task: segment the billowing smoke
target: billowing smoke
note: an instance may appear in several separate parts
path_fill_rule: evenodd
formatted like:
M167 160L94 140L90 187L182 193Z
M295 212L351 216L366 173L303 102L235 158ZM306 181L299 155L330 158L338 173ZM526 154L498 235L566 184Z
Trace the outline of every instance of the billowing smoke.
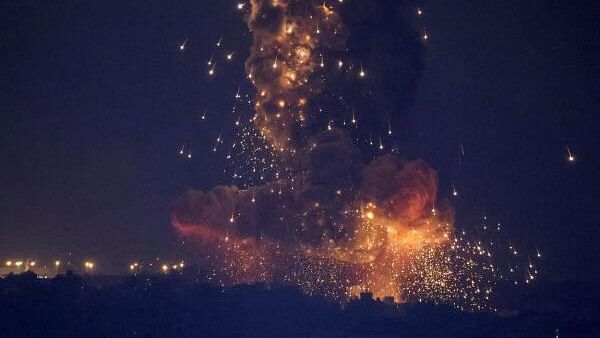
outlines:
M290 1L252 0L252 10L247 19L249 28L254 33L250 56L246 62L248 76L257 90L255 124L267 141L272 144L273 148L283 153L289 152L293 154L297 146L301 146L307 133L303 129L309 128L315 120L312 98L320 94L323 86L322 75L317 71L325 61L325 55L335 51L343 51L345 44L344 31L337 13L325 5L318 6L311 1Z
M333 243L344 243L354 238L359 221L355 218L363 213L362 206L370 204L378 208L371 211L384 218L393 219L407 227L430 215L436 199L437 189L437 174L424 161L405 162L392 155L383 156L364 166L361 161L358 149L342 131L336 130L329 132L324 132L311 139L317 145L303 154L298 176L243 190L233 187L220 186L207 193L195 190L188 191L174 203L173 222L181 233L205 240L222 240L226 237L238 239L259 239L286 245L304 245L316 248Z
M406 66L413 64L419 69L418 53L403 53L398 46L381 46L388 42L409 40L416 37L383 32L376 16L367 21L366 16L382 14L386 22L397 16L380 11L370 2L389 6L392 13L399 9L388 1L351 2L350 6L362 7L366 13L358 14L349 30L341 21L341 3L305 0L252 0L247 20L253 39L250 56L246 63L247 74L256 91L252 128L260 138L271 155L283 160L276 162L252 158L253 163L286 167L269 169L278 173L273 181L243 189L232 186L219 186L208 192L189 190L173 204L172 223L180 234L197 242L210 272L209 279L222 285L263 281L297 284L310 293L319 293L342 299L368 289L378 296L393 296L399 299L412 300L424 298L452 302L457 299L476 305L480 298L471 296L472 285L462 289L454 267L463 261L460 246L453 236L452 210L443 203L437 203L437 173L422 160L408 161L388 152L366 162L361 147L366 141L357 129L357 117L349 104L366 96L374 104L368 112L374 115L362 119L389 123L410 93L394 92L412 87L420 70L397 80L380 65L376 66L375 54L384 59L381 63L406 75ZM365 69L348 50L361 48L375 73L371 81ZM355 32L359 35L380 33L368 42L348 46L347 41L356 41L346 32ZM378 91L375 95L356 82L365 81ZM462 266L460 272L478 278L478 273ZM241 140L240 145L258 143ZM378 116L377 108L385 112Z

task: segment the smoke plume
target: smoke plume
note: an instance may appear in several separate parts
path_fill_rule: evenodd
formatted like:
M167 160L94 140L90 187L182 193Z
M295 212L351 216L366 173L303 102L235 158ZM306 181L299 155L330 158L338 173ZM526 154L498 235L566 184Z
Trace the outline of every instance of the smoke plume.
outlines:
M378 296L391 296L405 300L425 298L453 302L471 291L470 285L462 291L454 267L463 260L456 251L461 249L453 240L452 211L446 203L437 203L437 174L424 160L408 161L388 152L366 161L363 149L366 134L395 121L411 96L421 67L417 36L400 20L399 33L386 32L381 28L398 19L399 7L395 1L348 1L347 7L361 9L350 16L351 26L345 26L340 14L348 9L345 4L306 0L252 0L247 22L253 38L250 56L246 62L247 76L256 89L252 126L273 157L279 158L276 180L242 189L234 186L219 186L208 192L189 190L174 202L171 223L181 235L197 242L209 271L208 279L223 285L263 281L288 283L301 286L305 291L343 299L368 289ZM362 119L368 132L358 130L358 118L353 110L353 104L370 114ZM470 296L466 301L476 303L479 298ZM360 102L368 102L370 107L362 109ZM471 270L461 267L466 275Z

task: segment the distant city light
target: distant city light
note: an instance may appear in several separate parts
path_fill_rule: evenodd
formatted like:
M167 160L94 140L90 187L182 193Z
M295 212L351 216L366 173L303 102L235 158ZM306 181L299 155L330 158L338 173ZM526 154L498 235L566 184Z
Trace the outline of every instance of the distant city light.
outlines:
M90 261L86 261L84 264L84 266L86 270L91 272L94 269L95 263Z

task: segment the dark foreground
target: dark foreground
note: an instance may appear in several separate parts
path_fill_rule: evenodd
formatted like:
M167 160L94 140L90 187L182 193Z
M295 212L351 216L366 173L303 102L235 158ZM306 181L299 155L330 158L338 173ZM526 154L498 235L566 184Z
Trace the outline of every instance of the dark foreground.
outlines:
M52 279L38 279L32 273L0 279L0 337L293 337L500 337L537 337L556 338L558 329L559 337L598 337L600 330L600 304L597 290L579 285L559 285L540 287L519 298L511 307L520 307L520 312L505 309L496 314L473 314L456 311L445 306L425 305L395 305L367 299L350 302L344 308L320 298L306 296L293 287L242 286L224 290L202 284L190 275L152 276L138 276L126 278L62 276Z

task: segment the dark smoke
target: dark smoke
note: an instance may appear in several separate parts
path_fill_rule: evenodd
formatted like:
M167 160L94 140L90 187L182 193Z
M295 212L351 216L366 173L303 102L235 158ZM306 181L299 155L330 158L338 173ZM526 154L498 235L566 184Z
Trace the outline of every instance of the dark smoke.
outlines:
M353 218L343 216L350 206L365 203L376 203L385 212L385 216L407 224L426 216L434 205L437 193L437 173L422 161L403 161L392 155L379 157L366 166L362 164L358 149L343 131L335 130L316 135L312 140L316 147L308 150L303 154L298 176L292 178L294 189L290 190L291 180L282 180L262 186L241 190L235 187L218 187L207 193L195 190L189 190L175 202L173 209L173 223L181 233L198 237L203 240L221 240L227 236L239 239L259 239L291 245L307 245L318 246L328 241L342 242L352 237L356 224Z

